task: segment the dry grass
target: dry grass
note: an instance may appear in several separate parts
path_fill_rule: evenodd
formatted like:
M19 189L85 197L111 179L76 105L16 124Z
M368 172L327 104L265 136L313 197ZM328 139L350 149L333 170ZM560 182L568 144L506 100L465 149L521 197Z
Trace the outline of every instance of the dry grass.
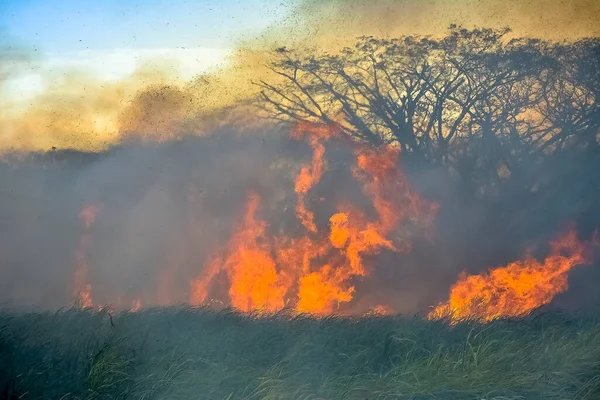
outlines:
M193 308L166 308L114 315L112 327L108 314L76 311L17 314L0 311L0 398L17 399L367 399L503 399L598 399L600 391L600 320L594 317L545 314L514 321L498 321L485 325L467 322L451 327L443 322L428 322L417 318L375 317L352 319L333 317L318 319L280 314L259 318L228 311L218 313Z

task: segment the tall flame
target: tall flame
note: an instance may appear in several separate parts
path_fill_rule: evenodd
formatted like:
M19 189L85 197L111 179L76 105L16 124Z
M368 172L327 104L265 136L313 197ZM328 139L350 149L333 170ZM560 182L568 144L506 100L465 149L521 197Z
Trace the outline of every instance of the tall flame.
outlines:
M312 165L303 167L296 179L295 184L295 191L298 196L296 208L297 216L306 229L311 232L316 233L317 229L314 220L314 216L313 212L307 209L305 203L307 194L310 189L320 181L322 174L327 165L323 158L325 152L325 148L321 140L330 138L337 135L339 131L336 127L324 125L316 125L304 123L300 123L293 128L290 136L298 140L310 131L309 142L313 150L313 154Z
M353 144L355 164L351 172L372 206L361 208L349 202L341 202L329 218L327 227L317 222L308 201L311 191L316 190L328 167L325 156L329 139L342 136L338 126L302 123L296 126L290 134L294 139L307 141L313 152L311 161L301 167L294 181L296 200L295 210L301 233L293 235L271 235L268 222L260 217L262 198L257 192L248 193L243 215L228 242L210 256L201 272L191 282L189 302L193 305L228 304L242 311L274 312L289 307L297 312L320 315L344 311L343 305L352 301L358 290L356 284L372 273L376 266L368 264L369 257L383 251L402 253L411 252L414 235L430 233L439 204L420 198L399 166L400 150L391 146L375 149ZM530 256L479 275L463 275L451 288L448 301L438 305L427 315L431 319L448 319L455 323L464 319L487 321L502 317L520 317L549 302L568 287L567 275L573 267L590 261L584 243L579 241L573 230L550 243L550 252L542 262ZM92 228L101 209L101 205L89 205L81 211L79 217L82 229L76 253L73 296L81 308L98 308L93 299L90 278L90 253L93 244ZM159 281L156 287L156 302L161 305L174 304L174 279L183 272L181 267L188 259L183 244L177 239L174 254L182 256L171 259L159 273ZM130 304L130 311L139 311L144 297L118 299L116 305L120 310ZM389 304L378 304L367 313L377 315L389 315L395 312ZM193 212L189 215L186 237L195 242L197 238L188 234L199 227ZM197 207L197 189L190 186L188 196L190 210ZM219 290L224 283L227 290Z
M339 304L352 301L355 288L351 283L352 278L369 275L363 260L365 255L374 254L385 248L391 251L405 251L410 249L410 240L393 240L387 236L402 223L414 218L429 227L437 210L437 205L423 200L413 191L398 167L398 150L389 147L379 152L361 149L356 152L357 166L353 172L354 177L364 184L364 192L371 198L378 218L373 221L352 205L339 206L338 212L330 217L330 232L319 232L314 220L314 213L306 207L307 195L319 182L327 166L324 160L325 148L324 141L339 134L337 126L304 123L295 127L291 136L297 140L306 137L313 150L312 163L303 167L295 181L295 191L297 195L296 216L306 230L305 236L297 238L289 237L269 237L266 233L267 223L255 218L261 201L257 194L250 194L244 219L229 243L224 256L213 257L197 278L191 284L191 304L205 304L212 281L224 270L230 284L228 293L232 306L244 311L256 310L275 311L289 306L300 312L319 314L332 313Z
M526 315L535 309L549 303L556 295L568 289L568 272L576 266L590 261L584 254L585 247L583 243L579 241L574 231L570 231L550 244L550 252L543 262L537 260L529 256L525 259L511 263L507 266L493 269L486 273L469 276L464 273L451 289L448 302L440 304L428 314L430 319L449 319L454 323L464 319L474 319L482 321L489 321L503 317L520 317Z
M376 266L367 264L367 256L377 254L383 250L400 253L410 251L416 231L428 234L438 210L438 204L423 199L414 190L399 166L399 149L392 147L374 149L355 145L356 162L352 170L352 177L362 185L362 190L373 206L363 210L350 203L338 204L336 212L330 215L327 228L316 224L314 212L306 204L310 192L316 188L328 168L325 158L327 141L341 134L337 126L300 124L290 133L294 139L307 141L313 151L312 160L301 168L294 181L296 200L296 217L304 232L295 236L271 235L267 221L260 218L261 196L257 193L248 193L244 213L234 233L224 247L213 253L200 273L191 283L190 303L194 305L213 304L219 276L227 281L226 302L242 311L274 312L289 307L300 313L321 315L339 311L341 306L352 301L357 291L356 283L362 278L369 276ZM427 316L431 319L449 319L454 323L464 319L487 321L502 317L520 317L549 302L559 293L564 292L568 287L567 275L573 267L589 262L584 243L580 242L573 230L550 243L550 252L542 262L530 256L479 275L462 275L451 289L448 302L438 304ZM74 278L74 296L81 308L93 308L92 287L89 276L89 254L93 244L91 230L102 206L90 205L82 210L79 217L83 228L76 254L77 267ZM172 304L171 290L173 277L179 273L179 267L174 263L161 270L157 294L159 305ZM395 313L389 304L380 304L370 310L369 314L383 315ZM132 300L130 311L136 311L142 308L142 297ZM190 217L190 224L196 227L197 221ZM119 307L127 304L118 300Z
M95 222L102 206L98 204L92 204L84 208L79 215L79 219L83 226L83 231L79 239L77 250L75 255L76 261L76 269L74 275L74 284L73 295L75 302L79 308L86 309L98 309L106 308L102 305L95 305L92 294L92 285L89 278L90 262L90 253L93 246L93 238L91 229ZM139 311L142 307L142 301L139 297L134 299L131 303L130 311L135 312ZM116 307L123 307L122 297L118 295Z
M260 198L257 194L251 193L249 199L243 222L230 241L228 247L229 255L223 259L217 257L210 262L204 275L193 281L192 304L200 304L204 302L210 281L222 270L226 271L231 285L229 291L232 306L244 311L256 310L275 311L284 307L284 298L287 288L283 281L282 276L277 272L275 263L270 253L269 243L260 241L264 238L266 223L256 219L255 215L260 203Z
M91 233L91 228L95 221L97 215L101 208L99 205L89 205L80 212L79 217L84 229L80 237L78 246L75 257L77 266L74 277L74 297L79 307L84 308L93 308L92 290L92 286L89 281L89 253L92 247L93 241Z

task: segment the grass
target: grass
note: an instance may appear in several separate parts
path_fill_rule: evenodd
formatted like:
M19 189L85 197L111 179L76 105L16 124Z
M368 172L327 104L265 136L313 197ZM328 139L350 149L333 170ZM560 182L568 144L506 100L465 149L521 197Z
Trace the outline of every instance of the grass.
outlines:
M332 317L319 319L281 314L259 318L230 311L216 312L190 308L166 308L114 315L111 320L107 312L62 311L55 313L22 313L0 312L0 398L11 399L367 399L474 399L479 400L540 399L600 399L600 319L594 317L544 314L519 320L499 320L486 325L468 322L451 327L442 321L430 322L418 318L370 317L351 319Z

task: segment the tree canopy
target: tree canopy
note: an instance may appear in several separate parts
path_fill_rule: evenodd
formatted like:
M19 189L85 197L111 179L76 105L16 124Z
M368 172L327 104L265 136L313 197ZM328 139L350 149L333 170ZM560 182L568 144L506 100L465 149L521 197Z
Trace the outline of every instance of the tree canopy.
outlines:
M338 125L350 138L375 144L396 144L406 153L416 158L458 169L466 167L468 153L477 155L473 162L480 167L501 168L510 173L526 162L532 162L542 153L548 153L567 146L595 146L600 124L598 102L600 75L600 40L592 39L569 43L554 43L531 39L508 39L509 30L478 29L469 30L451 26L448 35L439 39L409 36L392 39L360 37L353 48L346 48L335 54L308 55L285 48L274 50L274 59L269 66L277 80L257 82L262 87L261 104L271 117L285 121L307 121Z
M566 221L598 214L592 211L600 200L596 175L600 164L600 37L560 43L527 38L511 38L510 30L478 29L470 30L452 25L445 37L404 36L392 39L359 37L354 46L332 54L281 48L275 50L268 66L273 73L271 79L256 82L261 88L259 104L269 117L286 122L309 122L337 125L349 138L377 146L388 145L401 147L402 162L422 168L434 167L455 183L453 187L466 216L472 214L473 207L487 210L473 237L485 231L518 241L518 235L545 232L548 224L560 225ZM454 224L462 218L457 214Z

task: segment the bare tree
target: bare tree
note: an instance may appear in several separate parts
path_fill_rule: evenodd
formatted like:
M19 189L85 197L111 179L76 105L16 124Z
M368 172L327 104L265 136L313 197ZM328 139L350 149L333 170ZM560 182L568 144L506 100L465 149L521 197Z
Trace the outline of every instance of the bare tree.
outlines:
M272 118L287 121L310 121L337 124L349 137L377 145L394 143L414 158L446 166L460 174L487 173L482 179L491 182L531 167L546 152L561 146L575 135L578 142L595 143L598 126L598 39L560 45L532 39L507 39L508 30L466 30L452 25L449 34L442 39L408 36L389 40L370 37L359 38L355 46L335 54L305 55L283 48L278 49L269 67L278 79L260 81L262 106Z

